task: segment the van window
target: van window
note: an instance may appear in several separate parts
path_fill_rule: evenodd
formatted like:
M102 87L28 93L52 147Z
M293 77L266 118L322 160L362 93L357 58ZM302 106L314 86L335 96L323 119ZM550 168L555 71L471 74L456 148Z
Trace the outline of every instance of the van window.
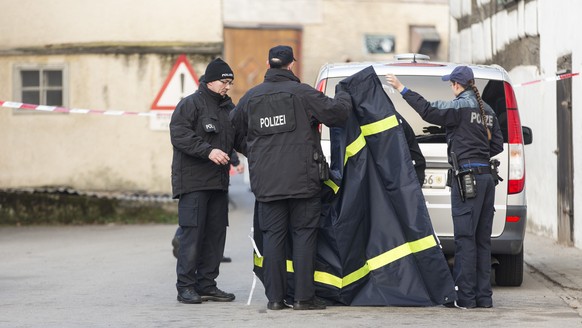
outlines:
M384 90L392 101L397 111L406 119L413 129L417 137L418 143L446 143L445 136L445 132L442 127L430 124L424 121L406 102L399 93L388 85L384 76L378 76L384 86ZM442 100L452 100L454 97L449 82L443 82L440 76L409 76L399 75L398 77L401 82L410 89L416 91L429 101ZM494 80L477 79L476 83L484 101L494 110L498 118L504 138L504 142L507 142L506 109L503 82ZM335 94L335 87L344 77L329 78L326 87L325 93L332 98Z

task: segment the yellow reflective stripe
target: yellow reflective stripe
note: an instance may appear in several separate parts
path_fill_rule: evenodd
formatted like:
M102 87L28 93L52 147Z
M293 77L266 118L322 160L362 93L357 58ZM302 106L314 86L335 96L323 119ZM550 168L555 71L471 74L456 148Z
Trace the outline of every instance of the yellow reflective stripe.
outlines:
M436 240L434 236L433 235L429 235L429 236L423 238L409 243L412 251L414 253L420 252L435 246L437 246Z
M365 139L363 134L360 134L351 144L346 147L346 151L345 156L344 163L344 167L349 157L353 156L359 152L365 145L366 144Z
M367 275L368 275L370 271L370 267L368 263L366 262L363 267L349 274L343 278L343 283L341 287L338 288L342 288L351 284L363 278Z
M254 257L254 265L260 267L264 266L263 265L263 259L265 258L261 257L258 257L256 253L253 253Z
M436 241L433 235L431 235L412 242L406 243L373 258L368 260L368 263L370 267L370 270L374 270L393 262L408 255L425 250L431 247L436 246Z
M345 165L349 157L353 156L359 152L366 144L365 140L365 136L376 134L391 129L399 124L397 119L395 115L392 115L381 120L368 124L364 125L360 127L362 133L349 145L346 147L346 151L344 161L344 165Z
M291 260L287 260L286 263L286 268L287 272L293 273L294 271L293 266L293 262Z
M324 181L324 184L328 186L333 190L336 195L340 187L333 181L331 179L327 179L329 180Z
M256 253L253 253L254 259L254 265L259 267L263 267L263 263L264 257L258 257ZM294 271L293 267L293 263L291 260L287 260L286 263L286 268L287 272L289 272L293 273Z
M369 272L380 268L408 255L426 250L437 245L436 241L433 234L418 240L406 243L368 260L361 268L349 274L343 278L338 277L329 273L318 271L314 271L314 281L333 286L340 289L349 285L365 277ZM259 267L262 267L263 258L258 258L256 254L254 254L254 264ZM293 266L292 261L287 260L287 272L293 272Z
M314 274L314 281L317 282L324 284L335 286L335 287L340 288L343 284L342 279L338 277L328 273L319 271L315 271Z
M374 134L380 133L384 131L388 130L398 125L398 121L395 115L393 115L376 122L361 126L361 130L365 137Z

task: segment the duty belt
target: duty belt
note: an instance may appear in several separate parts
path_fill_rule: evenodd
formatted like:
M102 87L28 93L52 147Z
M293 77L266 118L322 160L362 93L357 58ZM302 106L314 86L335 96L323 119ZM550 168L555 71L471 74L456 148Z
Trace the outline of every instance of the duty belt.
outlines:
M474 174L491 174L491 168L488 166L473 166L475 167L470 167Z

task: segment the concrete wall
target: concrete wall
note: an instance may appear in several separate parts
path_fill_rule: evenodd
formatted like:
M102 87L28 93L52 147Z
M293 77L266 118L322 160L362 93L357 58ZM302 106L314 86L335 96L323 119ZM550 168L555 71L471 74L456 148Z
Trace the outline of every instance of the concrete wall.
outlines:
M451 26L450 47L451 61L486 63L494 62L506 68L511 76L513 84L518 85L534 80L555 77L557 70L557 60L563 56L572 53L572 72L582 72L582 43L575 41L578 28L576 23L582 10L582 2L574 0L547 0L525 1L521 0L506 10L491 13L487 10L493 0L450 0ZM526 179L528 206L528 230L557 239L557 161L555 152L557 148L556 81L546 81L515 88L522 124L531 127L534 133L534 144L525 147L526 157ZM574 194L574 204L582 204L582 178L580 174L582 166L582 132L578 127L582 119L581 82L579 76L572 79L573 101L573 110ZM574 239L576 247L582 248L582 210L574 208ZM474 18L468 23L470 15Z
M184 52L198 75L203 74L207 63L222 52L222 1L171 0L163 2L149 0L113 1L59 0L45 1L23 0L18 1L0 0L4 18L0 22L0 100L17 102L14 73L19 65L58 65L65 68L65 80L69 82L64 103L65 107L134 112L149 112L155 98L179 55ZM89 190L159 193L170 193L170 168L172 152L168 131L151 129L150 118L131 115L123 116L107 116L96 114L71 114L23 112L0 107L0 188L33 188L45 186L65 186L84 191Z
M0 0L3 16L0 21L1 41L0 48L8 48L79 43L132 43L184 41L189 42L218 42L222 40L222 1L186 0L170 0L161 2L156 0L126 0L122 1L112 0L91 1L87 0Z
M330 62L391 60L395 54L411 52L410 45L409 30L410 26L434 26L439 34L441 39L437 57L431 59L445 61L448 56L448 38L449 24L446 18L448 7L445 1L339 1L323 0L323 22L305 25L303 55L304 55L303 78L305 82L313 84L320 68L324 64ZM364 39L365 34L387 34L395 36L395 52L390 54L370 54L365 50Z
M95 190L169 192L170 178L171 148L168 131L155 131L150 129L150 118L131 115L123 116L109 116L94 114L70 114L27 112L17 113L10 109L1 108L0 113L0 147L3 151L0 161L0 187L5 188L48 186L69 186L79 190ZM75 108L112 109L135 112L147 112L177 56L172 55L122 55L118 56L100 55L56 55L52 56L12 57L0 60L0 72L10 80L13 64L32 60L36 63L66 63L70 89L68 102ZM205 66L201 63L209 61L207 57L194 58L199 64L193 67L202 73ZM2 93L1 99L9 99L10 93Z

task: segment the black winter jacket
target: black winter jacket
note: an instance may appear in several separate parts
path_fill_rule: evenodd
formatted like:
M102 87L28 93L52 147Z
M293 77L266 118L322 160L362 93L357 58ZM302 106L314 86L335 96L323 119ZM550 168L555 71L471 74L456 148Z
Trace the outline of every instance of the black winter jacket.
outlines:
M247 156L252 190L259 201L265 202L290 198L307 198L317 196L321 189L321 182L319 178L318 163L324 157L321 149L318 128L320 122L330 126L343 126L352 107L350 97L346 92L340 91L336 93L335 99L330 98L306 84L302 84L291 71L282 69L268 69L264 82L248 91L230 115L236 131L235 149Z
M478 102L475 94L472 89L467 89L451 101L437 101L430 103L417 93L411 90L406 91L403 96L410 106L415 109L426 122L445 127L447 143L449 152L454 151L460 164L471 163L477 163L488 164L490 158L503 151L503 138L496 115L488 105L484 102L486 122L493 138L488 142L487 134L482 122Z
M173 147L172 180L173 197L178 199L181 194L195 191L206 190L228 190L230 165L218 165L211 161L208 157L212 149L217 148L229 154L233 150L234 136L234 130L229 119L229 112L235 107L229 96L224 97L208 89L205 83L201 83L198 90L180 101L176 107L170 122L170 136Z

